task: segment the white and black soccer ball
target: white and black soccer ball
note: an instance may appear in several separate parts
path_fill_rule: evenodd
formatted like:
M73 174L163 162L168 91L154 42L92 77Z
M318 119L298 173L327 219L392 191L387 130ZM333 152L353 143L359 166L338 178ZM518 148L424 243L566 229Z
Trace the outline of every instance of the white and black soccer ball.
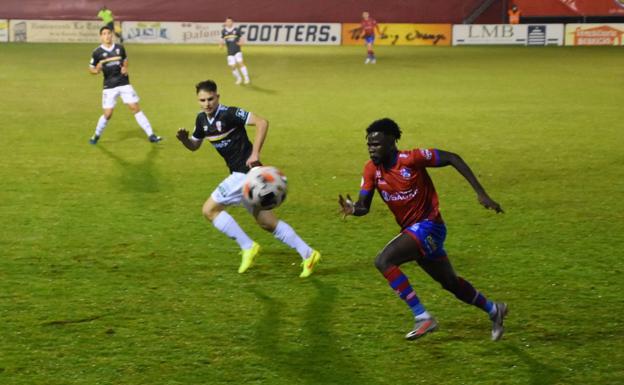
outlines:
M275 167L267 166L253 167L247 174L243 186L243 198L248 205L261 210L269 210L277 207L282 204L286 197L287 193L287 177Z

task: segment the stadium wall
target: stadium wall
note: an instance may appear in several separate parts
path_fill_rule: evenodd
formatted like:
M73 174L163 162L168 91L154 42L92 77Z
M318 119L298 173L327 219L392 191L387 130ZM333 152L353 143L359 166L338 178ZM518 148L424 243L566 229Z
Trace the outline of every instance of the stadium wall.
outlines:
M523 16L528 17L570 16L624 16L624 0L512 0L510 1L518 6Z
M338 23L359 22L362 11L367 10L380 22L391 23L461 23L464 18L476 9L484 0L449 0L441 1L419 0L285 0L232 0L228 1L164 0L141 1L113 0L84 0L80 1L64 0L53 1L45 0L1 0L0 5L0 18L7 19L52 20L94 20L100 6L105 5L113 11L117 20L124 21L154 21L222 22L229 15L239 22L311 22ZM478 20L483 23L496 23L503 22L496 14L494 20L487 18Z

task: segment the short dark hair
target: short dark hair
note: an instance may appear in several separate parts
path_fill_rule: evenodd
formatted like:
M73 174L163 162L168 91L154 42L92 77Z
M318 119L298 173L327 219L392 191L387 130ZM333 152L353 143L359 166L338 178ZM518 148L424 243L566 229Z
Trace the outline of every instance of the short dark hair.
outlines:
M206 80L196 84L196 93L198 93L203 90L204 91L217 93L217 84L212 80Z
M396 140L400 139L401 135L401 130L397 124L391 119L387 118L383 118L375 121L369 125L366 130L367 136L374 132L380 132L386 135L393 136Z
M107 25L100 27L99 34L101 35L103 31L104 30L108 30L112 32L113 32L113 29Z

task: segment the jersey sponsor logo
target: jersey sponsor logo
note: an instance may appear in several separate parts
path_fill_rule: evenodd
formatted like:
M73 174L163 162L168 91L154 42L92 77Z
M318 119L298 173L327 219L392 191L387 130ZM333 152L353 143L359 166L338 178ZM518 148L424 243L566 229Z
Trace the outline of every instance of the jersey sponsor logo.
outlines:
M222 132L222 123L221 121L217 121L215 125L216 125L216 128L218 132Z
M399 153L399 158L407 158L408 156L408 154L402 153L400 155Z
M240 108L236 111L235 115L240 118L242 119L246 119L247 117L247 112L244 110Z
M375 174L375 178L379 178L377 179L381 178L381 171L377 170L376 170Z
M403 178L408 179L412 176L411 171L409 168L404 167L400 169L400 173Z
M212 142L213 146L218 149L228 147L231 142L230 138L219 142Z
M431 160L432 158L432 152L430 150L426 149L421 149L420 152L423 157L428 160Z
M383 200L387 202L402 201L413 199L417 195L418 191L418 189L410 190L412 189L402 192L398 192L390 193L386 191L381 191L381 193Z

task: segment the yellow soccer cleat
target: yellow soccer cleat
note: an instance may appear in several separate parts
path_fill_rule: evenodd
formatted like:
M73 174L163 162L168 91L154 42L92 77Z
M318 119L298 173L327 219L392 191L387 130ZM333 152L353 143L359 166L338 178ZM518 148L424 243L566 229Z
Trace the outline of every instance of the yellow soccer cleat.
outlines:
M304 278L310 276L313 272L315 267L321 259L321 255L317 250L312 250L312 252L308 258L302 261L301 265L303 269L299 277Z
M253 242L252 247L248 249L241 250L242 259L241 264L238 270L238 273L243 273L251 267L260 250L260 246L257 242Z

